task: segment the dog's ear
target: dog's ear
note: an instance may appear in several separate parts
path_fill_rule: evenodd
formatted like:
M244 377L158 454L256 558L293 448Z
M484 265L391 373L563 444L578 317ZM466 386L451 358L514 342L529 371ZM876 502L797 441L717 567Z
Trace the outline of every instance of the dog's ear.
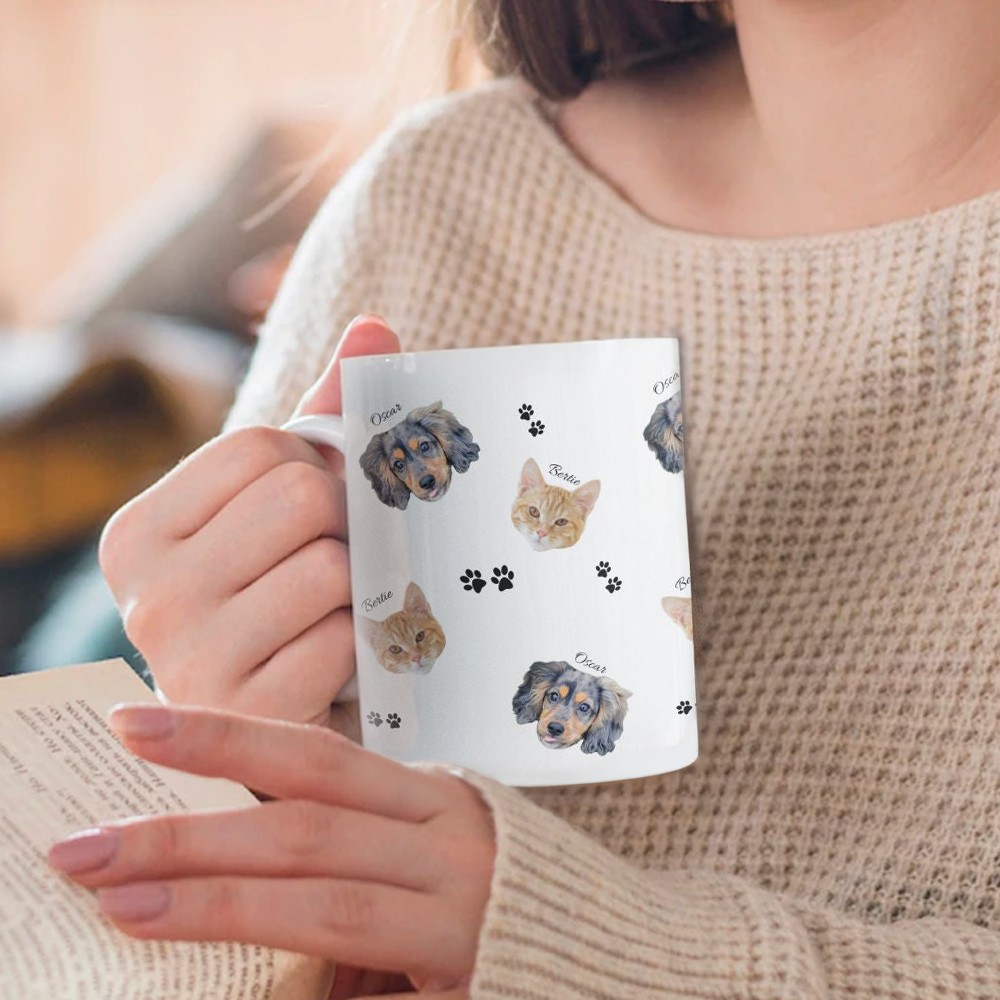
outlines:
M584 753L597 753L602 756L614 750L616 740L622 735L624 719L627 712L627 700L632 693L626 690L609 678L600 678L601 696L598 711L583 739L581 748Z
M359 461L365 475L382 503L394 508L405 509L411 494L405 484L392 473L384 448L383 440L388 432L374 436Z
M683 419L681 399L679 392L657 406L649 422L644 430L644 438L660 463L666 471L674 473L682 472L684 464L683 435Z
M442 403L439 401L429 406L415 409L407 417L418 423L436 438L440 444L450 465L459 473L464 473L479 456L480 446L473 441L471 431L459 422L451 412L442 408Z
M546 692L568 666L565 662L548 662L536 661L528 670L512 701L512 707L518 723L523 724L537 721L541 713Z

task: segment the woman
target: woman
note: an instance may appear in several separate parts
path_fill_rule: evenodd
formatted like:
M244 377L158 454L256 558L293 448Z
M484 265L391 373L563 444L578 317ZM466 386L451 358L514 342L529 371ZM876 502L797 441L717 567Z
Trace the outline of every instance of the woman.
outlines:
M313 804L273 803L240 818L162 820L90 833L54 854L103 857L76 877L102 889L103 906L126 932L141 936L234 937L323 953L345 964L404 973L426 997L995 997L1000 994L996 737L997 529L1000 279L1000 7L992 0L733 0L734 32L705 11L642 0L586 3L479 0L488 57L546 94L507 79L417 110L374 147L327 201L293 263L230 423L230 430L117 515L104 537L104 565L130 630L171 699L302 721L335 722L328 705L352 671L343 512L334 473L302 442L249 423L279 423L294 409L339 410L336 360L307 394L350 315L378 310L411 349L658 333L682 338L698 647L702 758L679 775L524 795L475 776L399 769L326 732L191 710L122 710L119 727L144 721L173 735L127 739L149 759L242 779L260 791ZM351 325L336 356L394 350L395 334L371 316ZM240 543L278 502L296 511L249 553ZM392 992L399 980L349 973L337 995ZM164 828L179 847L145 861ZM315 666L337 648L333 678Z

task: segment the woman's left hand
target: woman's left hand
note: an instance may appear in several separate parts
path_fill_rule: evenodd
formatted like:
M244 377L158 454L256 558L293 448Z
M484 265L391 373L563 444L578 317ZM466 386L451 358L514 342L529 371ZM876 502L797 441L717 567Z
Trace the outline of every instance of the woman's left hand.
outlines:
M152 817L106 825L68 838L52 848L49 862L84 886L95 888L102 911L121 929L133 937L247 942L324 956L348 967L402 973L427 996L466 997L492 874L495 846L491 814L474 788L444 770L401 765L371 752L324 728L258 719L219 711L162 705L132 705L113 709L109 723L131 750L149 761L197 774L233 778L269 798L264 804L236 810ZM346 968L345 977L373 982ZM345 983L338 983L335 995L344 995Z

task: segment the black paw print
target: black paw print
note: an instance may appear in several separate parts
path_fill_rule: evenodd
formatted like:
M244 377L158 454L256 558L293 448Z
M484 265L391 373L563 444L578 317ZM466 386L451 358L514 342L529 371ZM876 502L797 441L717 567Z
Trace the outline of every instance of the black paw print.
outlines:
M494 568L491 581L498 586L500 592L513 588L513 581L514 573L505 565L498 568Z
M389 713L386 718L386 721L391 729L396 729L400 728L401 722L400 716L396 713Z
M463 589L467 591L473 591L477 594L481 592L486 586L486 580L482 578L480 571L467 569L464 575L460 576L460 580L464 585Z
M596 565L597 576L606 578L609 574L611 568L609 563L605 561L601 561Z
M605 588L609 593L613 593L621 589L621 580L617 577L610 578Z
M545 429L545 425L539 420L532 421L529 427L529 433L533 436L537 436L543 433Z
M522 404L519 410L520 419L527 421L533 416L534 412L533 407L529 404Z
M368 713L367 719L369 723L377 727L379 727L384 723L380 713L372 711Z
M693 707L690 701L684 700L678 704L677 709L678 714L686 715L692 711Z

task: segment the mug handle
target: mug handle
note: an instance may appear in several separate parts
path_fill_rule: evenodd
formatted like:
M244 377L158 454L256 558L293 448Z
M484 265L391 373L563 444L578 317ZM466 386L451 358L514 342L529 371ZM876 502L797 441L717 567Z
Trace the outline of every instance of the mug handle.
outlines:
M344 454L346 449L346 437L343 416L329 414L314 414L295 418L282 425L280 429L290 432L311 443L324 445L332 447Z
M282 425L280 429L294 434L308 442L332 447L344 454L346 450L346 437L343 417L331 414L323 415L316 414L297 417ZM334 704L358 700L356 672L348 681L334 699Z

